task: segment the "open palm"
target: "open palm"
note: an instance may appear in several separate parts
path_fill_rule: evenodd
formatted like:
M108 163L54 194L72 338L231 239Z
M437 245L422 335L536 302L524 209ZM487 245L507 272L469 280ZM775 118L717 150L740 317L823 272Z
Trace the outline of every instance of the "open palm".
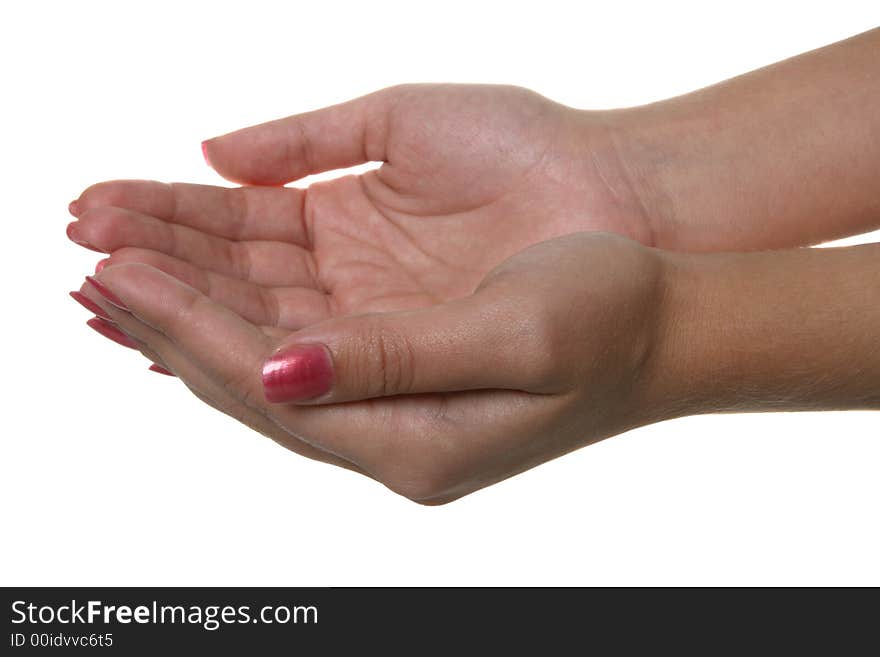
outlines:
M195 287L255 324L285 333L334 316L422 307L469 294L491 268L527 246L559 235L585 230L611 231L647 241L644 217L614 158L600 114L574 111L521 88L465 85L408 85L391 88L336 106L248 128L206 142L206 156L221 175L246 186L237 188L143 181L113 181L91 186L75 203L70 238L111 254L110 263L141 262L155 266ZM304 190L280 186L308 175L368 161L384 162L377 170L313 184Z

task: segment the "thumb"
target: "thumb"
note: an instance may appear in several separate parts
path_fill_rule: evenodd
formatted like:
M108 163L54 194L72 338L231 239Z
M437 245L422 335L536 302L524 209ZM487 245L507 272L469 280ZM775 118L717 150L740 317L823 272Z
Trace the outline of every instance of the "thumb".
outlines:
M386 118L394 88L390 88L337 105L249 127L202 142L202 150L207 163L226 179L248 185L282 185L310 174L357 165L369 161L381 161L385 160Z
M534 352L534 332L514 305L481 292L468 297L420 310L346 317L326 321L293 334L265 363L262 372L265 398L270 402L334 403L395 395L493 388L527 389L541 374L526 362Z

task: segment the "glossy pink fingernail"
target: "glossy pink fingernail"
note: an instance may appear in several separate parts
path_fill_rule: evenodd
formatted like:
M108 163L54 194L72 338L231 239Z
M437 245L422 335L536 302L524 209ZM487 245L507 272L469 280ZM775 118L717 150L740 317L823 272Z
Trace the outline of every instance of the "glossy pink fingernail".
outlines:
M207 150L207 142L202 141L204 142L201 143L201 148L204 160L208 166L213 168L210 161Z
M78 216L79 206L78 201L74 200L69 203L68 210L70 214L74 216Z
M114 325L99 317L95 317L86 322L90 327L105 337L123 346L133 349L138 349L138 344Z
M91 276L86 276L85 280L90 284L111 304L125 311L131 311L119 298L102 283L93 277Z
M151 371L159 373L165 375L174 377L175 375L170 371L163 367L156 364L152 364L148 369Z
M66 233L69 239L75 243L85 248L101 253L103 253L103 251L80 237L76 226L78 222L71 222L66 229Z
M96 274L101 272L108 262L110 258L104 258L96 263L95 270Z
M265 397L270 403L279 403L306 400L322 395L331 390L333 379L333 368L328 350L321 344L293 345L278 352L266 361L261 372Z
M97 316L107 321L112 321L112 318L106 315L105 311L93 301L85 295L77 291L70 291L70 296L88 310Z

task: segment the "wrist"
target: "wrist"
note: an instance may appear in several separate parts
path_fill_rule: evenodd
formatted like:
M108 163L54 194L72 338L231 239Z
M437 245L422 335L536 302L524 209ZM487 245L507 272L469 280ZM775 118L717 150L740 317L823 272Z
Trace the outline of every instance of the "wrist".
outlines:
M876 76L880 29L686 94L643 106L604 112L619 163L641 203L657 247L692 252L764 250L806 246L878 228L878 199L876 177L880 156L875 137L880 126L880 115L875 110L880 94Z
M830 329L818 322L804 332L804 317L822 310L809 290L817 284L794 272L799 253L789 252L694 254L661 250L664 276L663 294L658 308L653 352L646 368L646 407L651 409L657 421L692 415L722 412L742 412L778 409L803 410L796 400L802 396L807 369L803 363ZM824 376L817 362L814 376Z
M648 246L672 250L686 250L690 240L687 225L682 218L694 214L683 191L688 184L703 184L694 179L695 171L689 171L682 165L681 146L682 132L688 132L691 143L697 139L694 130L670 126L661 104L649 106L598 111L578 111L583 131L587 136L583 150L590 154L591 173L595 174L598 183L607 189L615 211L621 219L638 222L638 235L628 235Z
M747 253L696 254L660 252L664 272L662 300L658 309L652 350L645 366L643 403L656 421L700 413L731 412L872 409L880 408L880 352L874 344L880 321L880 288L870 282L880 280L880 244L855 247L832 249L800 249Z
M635 425L640 426L654 423L697 412L691 408L680 408L684 400L688 399L685 388L687 380L687 364L679 357L680 343L683 337L681 330L685 318L692 316L687 303L687 288L694 284L685 276L678 259L673 252L653 248L649 250L656 260L657 282L648 315L647 346L644 352L632 391L630 412L635 418ZM694 330L687 321L689 331Z
M662 283L659 287L652 337L652 347L643 367L641 392L638 402L647 412L647 423L656 422L709 411L715 394L711 388L716 382L706 375L707 343L713 318L708 315L706 307L700 307L701 299L711 293L712 280L707 278L703 264L695 257L686 254L656 249L662 275Z

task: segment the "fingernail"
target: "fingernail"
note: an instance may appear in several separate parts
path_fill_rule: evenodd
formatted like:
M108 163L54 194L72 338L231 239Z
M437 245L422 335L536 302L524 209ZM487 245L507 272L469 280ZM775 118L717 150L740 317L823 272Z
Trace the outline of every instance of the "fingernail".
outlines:
M107 321L112 321L112 318L108 317L103 309L93 301L85 295L77 291L70 291L70 296L88 310L97 316Z
M96 263L95 270L96 274L101 272L108 262L110 258L104 258Z
M125 311L131 311L119 298L102 283L93 277L91 276L86 276L85 280L90 284L111 304Z
M77 199L69 203L68 210L70 214L74 216L78 216L79 207Z
M87 325L102 335L123 346L133 349L139 349L137 343L115 326L100 317L96 317L86 321Z
M101 253L104 252L83 239L79 237L77 228L76 227L77 222L71 222L66 229L66 234L70 240L79 245L94 251Z
M201 144L201 148L204 160L205 160L206 164L210 167L212 166L208 155L207 148L207 143L208 142L204 141Z
M265 398L272 403L289 402L309 399L322 395L331 389L333 378L333 368L328 350L321 344L294 345L281 350L266 361L263 367L262 376Z
M151 371L159 373L165 375L174 377L175 376L172 372L168 370L163 367L156 364L152 364L148 369Z

